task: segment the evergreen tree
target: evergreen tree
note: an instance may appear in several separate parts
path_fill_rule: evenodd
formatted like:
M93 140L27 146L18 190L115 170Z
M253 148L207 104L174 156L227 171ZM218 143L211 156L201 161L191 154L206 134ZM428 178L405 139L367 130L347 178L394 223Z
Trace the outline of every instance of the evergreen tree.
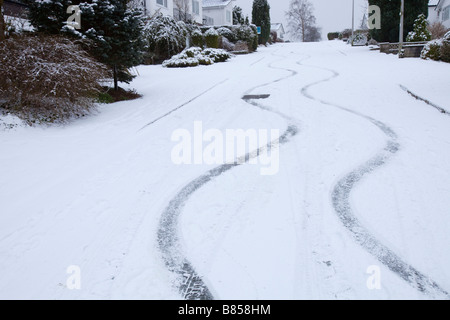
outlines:
M142 11L135 9L127 9L127 0L93 0L86 2L82 2L75 0L58 0L36 1L30 0L29 15L30 22L38 31L52 34L65 33L79 38L91 40L93 44L88 49L100 62L104 63L110 67L114 76L114 89L118 91L118 81L128 83L134 78L127 69L142 63L143 46L142 31L143 24ZM67 20L70 15L65 12L70 5L79 5L81 17L81 29L77 30L67 26Z
M431 41L432 36L428 28L428 22L426 17L424 14L420 14L416 20L415 21L414 26L414 30L408 33L408 35L406 41L409 42Z
M245 20L243 15L242 8L238 6L234 6L233 9L233 25L241 25L245 24Z
M28 18L31 24L38 32L42 32L48 34L57 34L61 33L61 30L70 15L66 13L67 8L71 5L78 5L80 1L78 3L71 0L50 0L44 1L28 0L27 3L29 7L28 14Z
M369 0L369 5L378 5L381 9L381 30L373 29L371 32L372 38L380 42L399 42L399 29L400 19L399 15L401 7L401 0ZM404 35L404 36L413 30L414 22L419 14L424 14L427 18L428 12L428 0L407 0L405 3Z
M266 0L254 0L253 4L252 17L252 23L257 26L261 27L261 34L259 37L259 44L266 44L269 39L270 35L271 24L270 17L270 6Z

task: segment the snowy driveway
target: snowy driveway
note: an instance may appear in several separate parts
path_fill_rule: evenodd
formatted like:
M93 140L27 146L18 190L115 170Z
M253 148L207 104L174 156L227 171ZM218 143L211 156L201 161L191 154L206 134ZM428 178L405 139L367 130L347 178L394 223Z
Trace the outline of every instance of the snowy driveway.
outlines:
M139 76L132 85L145 97L135 101L100 107L98 114L60 128L20 128L0 132L0 298L43 298L60 299L83 298L145 298L149 299L196 298L196 292L209 292L202 298L231 299L419 299L447 298L450 290L450 196L450 118L424 102L413 98L402 87L449 111L450 64L413 59L399 59L362 48L351 48L338 41L313 44L282 44L260 49L256 54L236 57L231 62L190 69L165 69L159 66L139 67ZM205 129L279 129L284 136L279 146L279 172L270 176L261 175L259 166L246 163L218 170L214 165L176 165L171 161L172 133L181 128L193 131L195 121L201 121ZM200 282L193 295L179 279L180 270ZM70 266L80 267L80 288L70 289ZM268 94L268 99L243 101L242 96Z

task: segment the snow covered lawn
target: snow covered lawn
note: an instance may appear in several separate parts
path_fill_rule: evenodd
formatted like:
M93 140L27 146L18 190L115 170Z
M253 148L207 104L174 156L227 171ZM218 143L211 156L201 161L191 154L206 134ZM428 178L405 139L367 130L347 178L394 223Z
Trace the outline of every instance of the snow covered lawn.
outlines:
M205 165L174 165L171 159L173 132L178 129L194 130L194 122L201 121L204 129L279 129L281 133L294 125L299 131L280 146L280 168L276 175L262 176L259 165L243 164L212 178L185 198L176 225L178 252L187 259L215 299L430 299L449 298L450 286L450 117L409 95L400 86L450 111L450 64L414 59L403 59L370 51L366 47L352 48L338 41L311 44L278 44L224 63L185 69L169 69L158 66L138 67L139 75L131 85L144 97L138 100L99 106L99 113L74 122L64 127L3 129L2 122L16 121L10 117L0 119L0 299L183 299L176 273L167 268L158 238L161 216L183 188L216 167ZM270 94L269 98L253 104L240 99L246 94ZM71 266L80 271L80 288L71 289L73 277ZM382 257L385 252L396 254L391 265ZM344 221L350 216L358 220L355 225ZM380 155L383 161L369 162Z

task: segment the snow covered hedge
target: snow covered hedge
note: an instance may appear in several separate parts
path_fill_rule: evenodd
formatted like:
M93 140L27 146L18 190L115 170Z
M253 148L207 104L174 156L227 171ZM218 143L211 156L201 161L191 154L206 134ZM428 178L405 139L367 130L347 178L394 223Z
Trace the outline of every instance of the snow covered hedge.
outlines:
M212 48L202 49L199 47L193 47L183 51L183 52L179 54L174 56L170 59L163 62L163 67L173 68L177 68L194 67L200 65L210 65L214 63L224 62L231 58L231 54L221 49L214 49Z
M203 36L203 38L206 38L206 35L211 33L213 31L210 29L214 29L222 39L219 39L219 45L222 44L222 49L228 49L234 47L229 45L231 43L236 45L239 41L247 43L248 51L253 52L257 50L258 46L258 37L257 30L256 26L252 25L241 25L237 26L228 26L200 27L200 32ZM201 46L200 43L192 41L195 46ZM194 40L192 36L191 34L191 39Z
M219 27L217 30L217 32L219 35L228 39L228 41L233 42L234 42L238 39L236 39L236 35L233 31L226 27Z
M109 77L108 68L89 56L80 46L65 38L58 36L25 36L20 37L13 37L0 43L0 101L4 101L2 107L11 113L18 116L30 124L37 123L45 123L64 122L72 118L85 115L93 108L95 96L98 92L99 82Z
M145 63L159 63L182 51L186 48L186 39L188 32L186 25L181 21L176 21L173 17L165 16L159 12L146 21L143 32L146 43L146 48Z
M206 31L204 35L205 37L205 42L207 47L210 48L215 48L217 49L219 45L219 33L213 28L211 28Z
M447 32L442 40L440 39L429 41L422 51L421 56L422 59L432 59L430 60L449 62L450 64L450 32Z

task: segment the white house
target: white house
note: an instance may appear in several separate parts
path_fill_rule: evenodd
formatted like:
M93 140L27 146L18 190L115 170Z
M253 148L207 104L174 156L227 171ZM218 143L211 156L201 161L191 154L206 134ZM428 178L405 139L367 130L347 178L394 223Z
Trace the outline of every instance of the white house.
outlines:
M146 14L150 16L154 14L158 11L165 15L174 17L179 20L183 19L184 12L186 12L187 18L200 24L203 24L202 0L143 0L144 9Z
M440 22L446 27L450 29L450 0L430 0L429 5L429 12L428 21L432 24L436 22Z
M282 39L284 39L285 31L282 23L275 23L271 24L271 33L274 32L277 34L277 38Z
M233 25L233 12L234 0L203 0L203 18L204 24L211 25Z

